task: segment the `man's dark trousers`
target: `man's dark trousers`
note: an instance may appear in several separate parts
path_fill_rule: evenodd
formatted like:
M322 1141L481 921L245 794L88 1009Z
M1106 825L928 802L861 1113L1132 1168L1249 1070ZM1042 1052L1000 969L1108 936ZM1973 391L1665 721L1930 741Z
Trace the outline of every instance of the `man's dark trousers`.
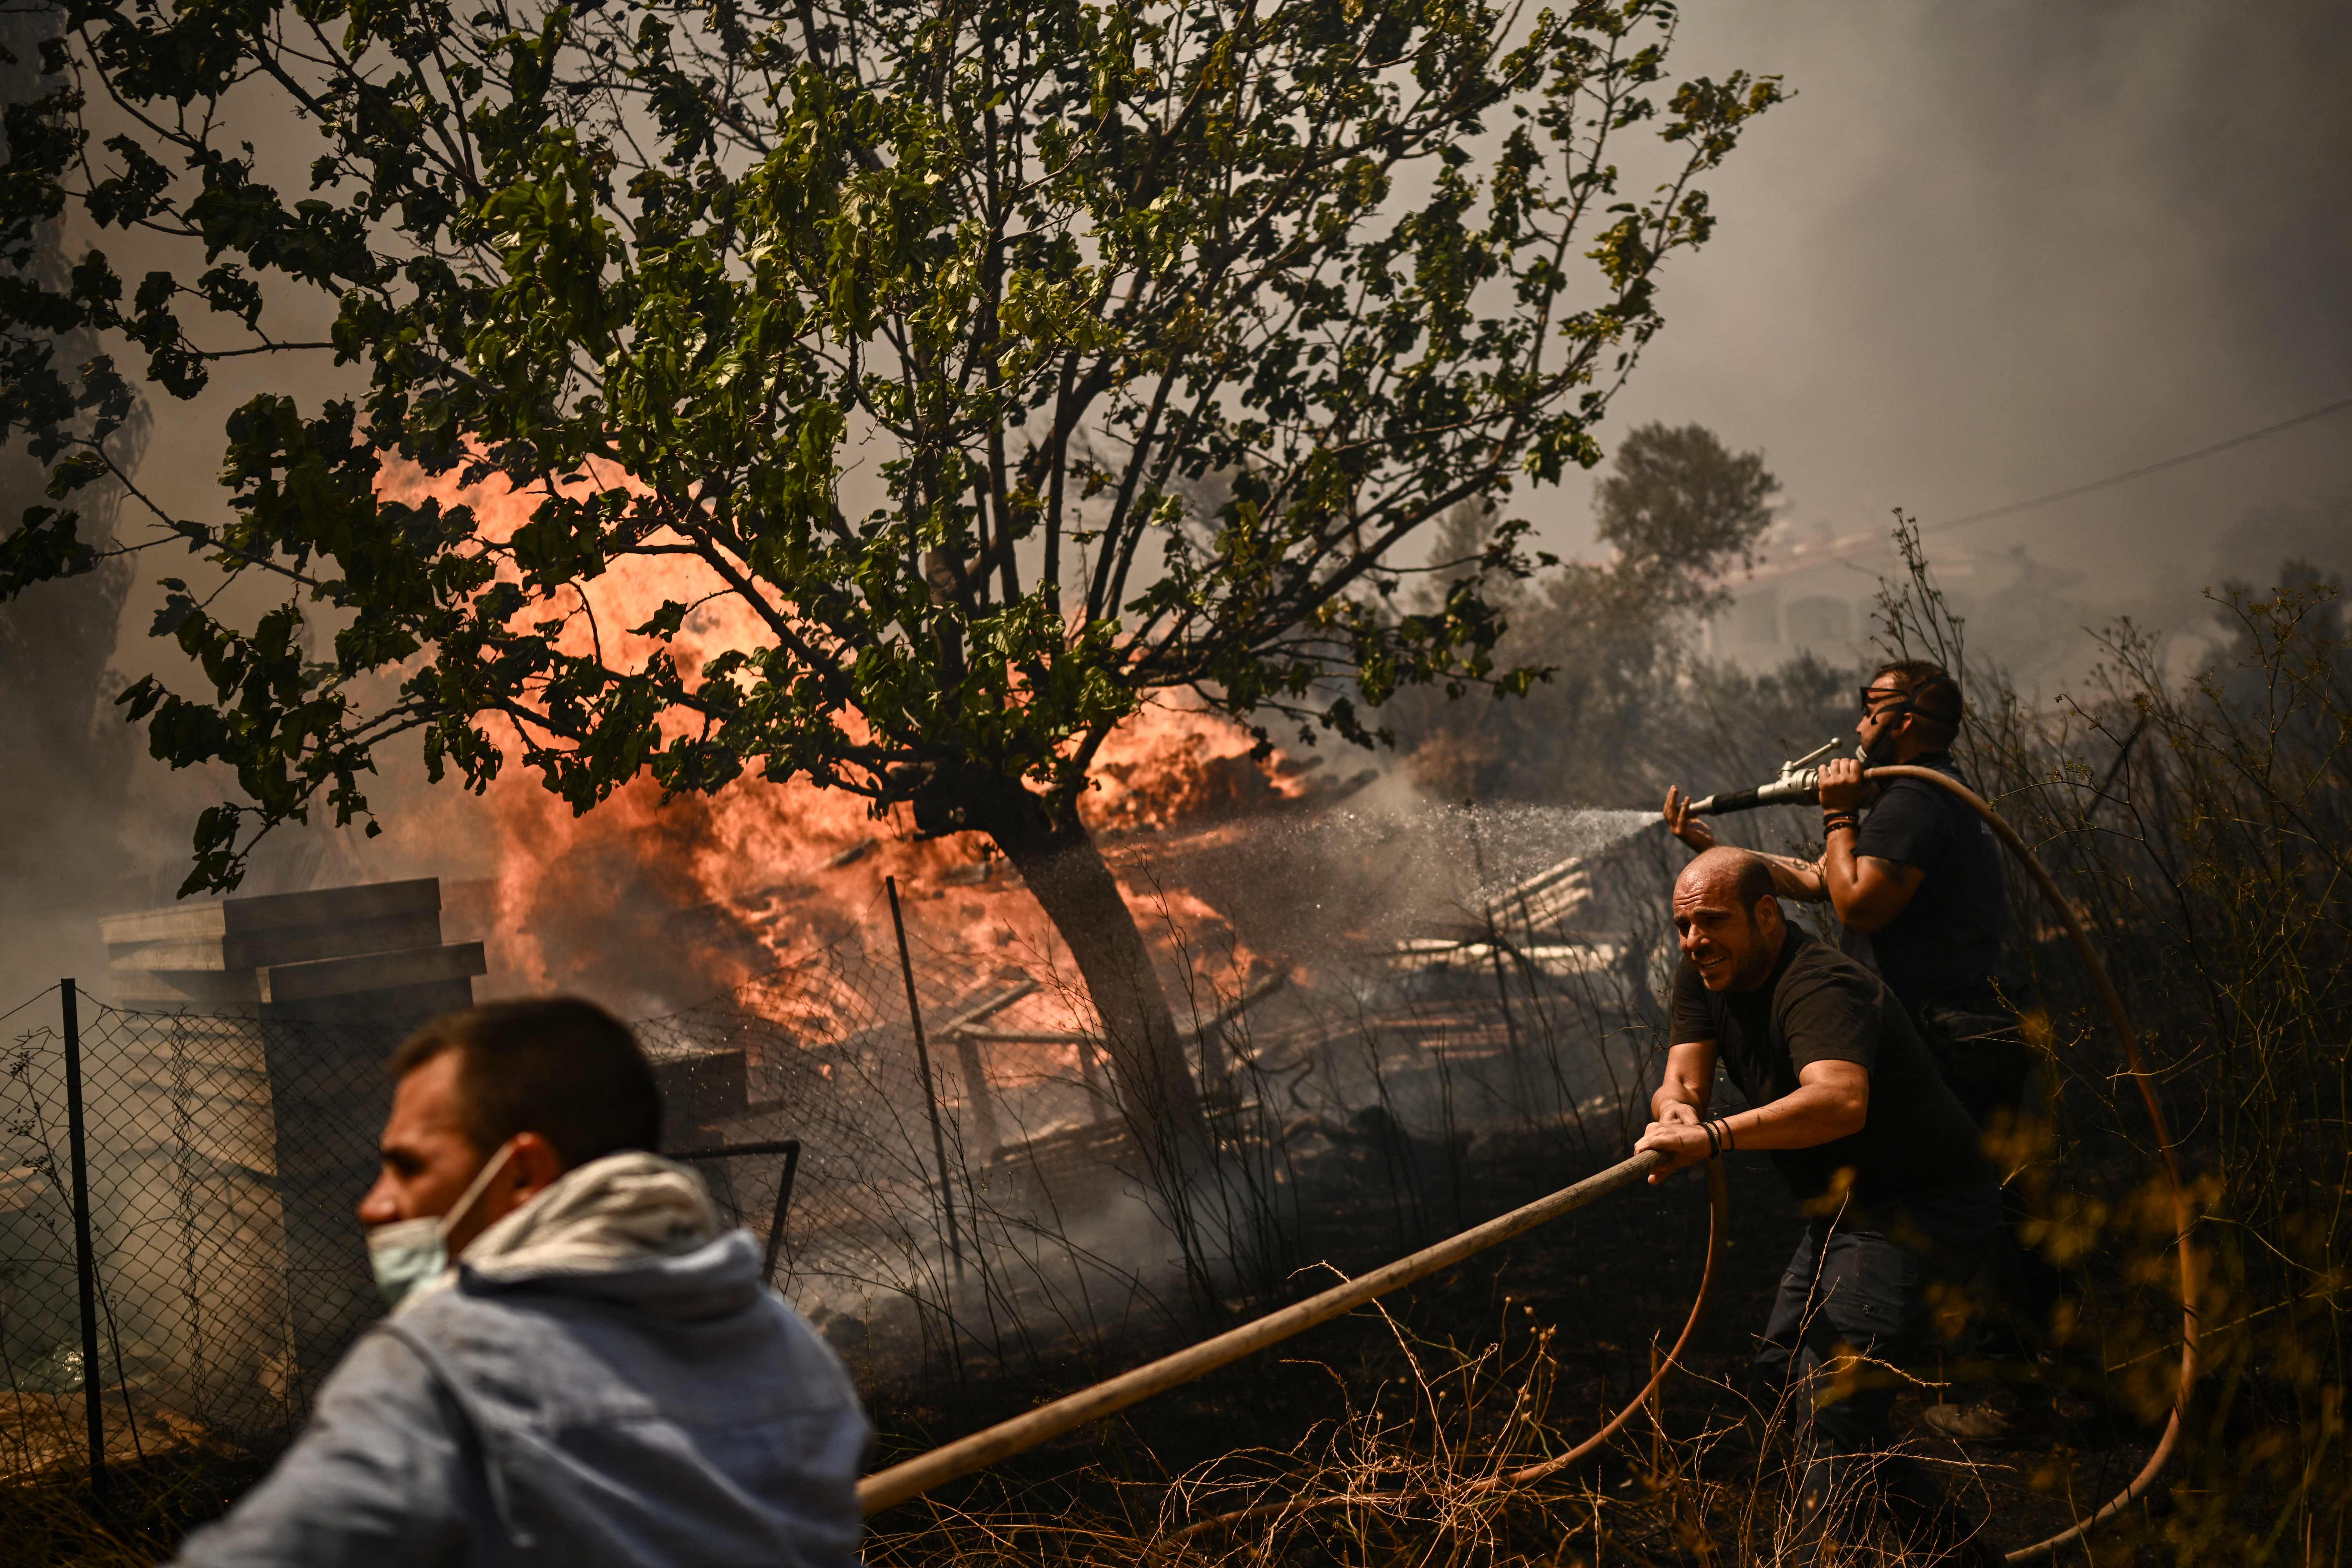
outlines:
M2013 1134L2037 1115L2031 1089L2036 1059L2014 1015L2005 1010L1997 996L1988 995L1967 1005L1931 1005L1910 1009L1945 1080L1981 1130L1989 1133L1999 1128ZM2028 1237L2033 1219L2022 1192L2011 1184L2001 1193L2005 1221L2014 1245L1997 1258L1996 1268L2010 1305L2011 1330L2025 1351L2042 1345L2062 1286L2057 1272Z
M1871 1215L1851 1205L1843 1213L1809 1220L1784 1274L1756 1360L1759 1372L1788 1388L1809 1463L1800 1498L1811 1493L1815 1516L1832 1492L1867 1486L1890 1504L1899 1529L1937 1528L1946 1510L1940 1491L1910 1460L1885 1453L1893 1445L1889 1416L1898 1388L1886 1366L1916 1353L1926 1342L1930 1282L1966 1282L2001 1234L2003 1220L1999 1185L1989 1178L1908 1196Z

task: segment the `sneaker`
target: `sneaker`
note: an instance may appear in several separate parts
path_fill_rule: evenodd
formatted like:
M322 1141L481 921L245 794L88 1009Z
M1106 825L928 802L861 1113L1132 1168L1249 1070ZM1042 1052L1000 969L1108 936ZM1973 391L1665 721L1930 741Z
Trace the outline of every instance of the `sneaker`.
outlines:
M1924 1414L1925 1426L1939 1436L1958 1441L2003 1441L2014 1435L2015 1426L2009 1415L1988 1401L1966 1405L1938 1405L1928 1407Z

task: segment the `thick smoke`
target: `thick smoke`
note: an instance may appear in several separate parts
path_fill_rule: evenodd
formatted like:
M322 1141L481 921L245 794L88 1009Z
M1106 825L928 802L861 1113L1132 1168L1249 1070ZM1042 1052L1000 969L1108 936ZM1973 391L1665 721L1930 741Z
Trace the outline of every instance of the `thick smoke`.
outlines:
M1666 283L1666 327L1612 415L1603 445L1642 421L1704 422L1738 449L1760 447L1788 489L1788 542L1884 530L1899 504L1928 525L2160 460L2352 395L2352 211L2338 197L2352 142L2352 29L2326 0L2294 0L2249 10L2164 0L2157 4L1867 5L1802 0L1708 0L1686 5L1676 68L1781 70L1799 95L1762 121L1711 186L1721 222L1715 240ZM2267 584L2287 553L2352 568L2352 409L2221 456L2060 505L1928 539L1933 553L1989 581L1973 626L1990 656L2060 681L2091 654L2079 627L2124 612L2177 629L2206 621L2199 591L2229 579ZM1874 561L1844 570L1848 584L1784 590L1848 604L1848 637L1864 634ZM1585 494L1572 483L1549 514L1557 538L1575 549L1589 536Z
M7 760L0 769L0 1010L89 961L96 949L83 935L97 911L121 903L132 863L127 826L139 750L135 734L116 719L110 702L122 682L113 670L123 612L135 574L131 563L117 559L90 573L49 585L0 606L0 752ZM56 16L39 10L0 11L0 102L17 102L36 92L39 40L56 32ZM42 470L18 445L0 452L0 530L10 529L26 506L41 501ZM100 488L76 497L80 539L101 549L114 538L121 496ZM32 269L47 282L60 280L66 266L60 234L53 227L46 233ZM100 345L79 334L57 344L58 358L69 363L87 359ZM136 443L147 433L144 411L128 435Z

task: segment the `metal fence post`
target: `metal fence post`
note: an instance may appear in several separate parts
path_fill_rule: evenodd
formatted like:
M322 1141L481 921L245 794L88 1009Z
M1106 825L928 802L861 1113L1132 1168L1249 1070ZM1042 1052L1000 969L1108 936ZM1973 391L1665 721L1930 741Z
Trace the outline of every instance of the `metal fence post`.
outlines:
M927 1046L904 923L894 876L887 876L886 882L913 1028L913 1036L928 1107L940 1178L940 1190L956 1277L961 1279L963 1264L950 1182L950 1167L945 1156L941 1119Z
M774 1269L782 1240L787 1213L793 1193L801 1150L800 1140L794 1139L784 1142L784 1164L779 1182L771 1230L765 1246L761 1278L763 1284L772 1285Z
M101 1379L100 1373L95 1260L87 1175L85 1121L76 983L71 977L59 981L66 1071L71 1192L73 1205L82 1347L81 1377L85 1400L92 1493L103 1502L106 1479Z

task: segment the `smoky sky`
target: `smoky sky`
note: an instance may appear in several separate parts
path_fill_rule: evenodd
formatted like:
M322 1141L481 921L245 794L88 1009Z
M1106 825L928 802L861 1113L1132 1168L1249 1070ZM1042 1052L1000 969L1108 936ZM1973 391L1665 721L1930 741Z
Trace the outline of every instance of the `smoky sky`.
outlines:
M1664 288L1665 326L1603 430L1603 445L1634 422L1700 420L1738 447L1762 447L1785 486L1790 521L1844 532L1883 526L1896 505L1929 523L2068 488L2290 417L2352 393L2352 26L2340 5L2004 1L1925 5L1837 0L1695 0L1685 5L1675 72L1779 71L1798 96L1765 117L1709 184L1721 227L1705 251L1679 261ZM2118 610L2232 576L2261 579L2277 562L2242 558L2279 544L2282 531L2240 527L2256 508L2306 508L2352 491L2352 409L2265 441L2082 500L1944 537L2077 569ZM1589 539L1589 487L1571 481L1557 501L1525 503L1564 544ZM2351 566L2339 508L2305 550Z
M1639 421L1704 422L1738 448L1761 448L1784 483L1789 521L1843 534L1884 528L1898 505L1930 524L2162 459L2352 395L2352 24L2325 0L2228 6L2179 0L1979 0L1931 5L1873 0L1687 0L1669 73L1778 72L1796 96L1764 117L1706 185L1720 223L1706 249L1674 259L1663 285L1666 323L1601 430L1604 448ZM2352 496L2352 409L2219 458L1944 539L1990 552L2022 545L2057 570L2084 573L2090 588L2060 614L2084 619L2126 611L2158 620L2195 614L2197 590L2227 577L2263 579L2280 542L2352 572L2351 507L2324 504ZM290 367L224 366L215 393L194 408L162 410L146 466L155 493L195 515L218 515L219 413ZM1591 552L1591 482L1577 476L1517 501L1557 549ZM2265 509L2309 523L2246 529L2247 515ZM320 397L348 389L321 364L310 378ZM132 594L132 622L152 612L151 590ZM296 147L278 172L298 186Z

